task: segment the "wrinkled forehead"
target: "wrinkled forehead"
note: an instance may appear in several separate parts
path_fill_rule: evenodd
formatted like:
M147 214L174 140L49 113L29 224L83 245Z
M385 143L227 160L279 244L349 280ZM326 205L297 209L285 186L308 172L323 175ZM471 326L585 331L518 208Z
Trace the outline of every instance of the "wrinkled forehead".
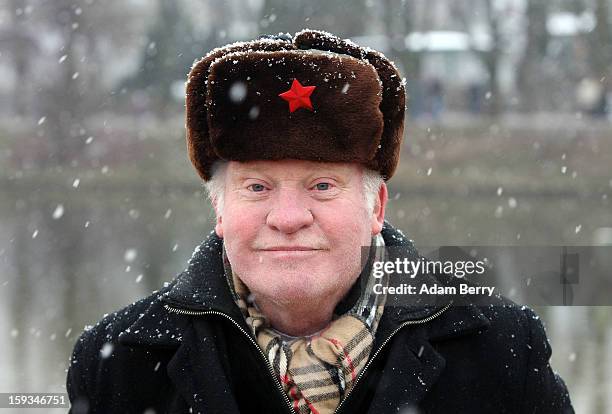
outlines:
M250 174L260 175L279 180L286 179L307 179L312 177L325 176L332 178L346 180L350 180L361 177L363 171L363 167L360 163L338 162L321 162L304 160L288 159L282 160L258 160L242 162L238 161L229 161L227 165L227 175L232 179L239 179Z

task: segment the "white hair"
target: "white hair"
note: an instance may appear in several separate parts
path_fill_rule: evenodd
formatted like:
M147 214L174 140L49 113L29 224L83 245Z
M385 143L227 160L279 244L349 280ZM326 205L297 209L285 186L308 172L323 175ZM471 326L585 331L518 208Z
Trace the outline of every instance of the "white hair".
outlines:
M210 180L205 182L204 185L209 199L215 208L217 215L220 215L223 209L225 185L225 180L228 161L216 161L211 168L211 176Z
M212 168L211 179L204 183L205 188L209 199L214 206L218 215L222 214L224 200L225 182L226 173L228 161L216 161ZM363 189L366 206L368 212L373 212L375 205L377 196L381 186L385 181L379 172L370 169L364 168L362 179Z
M362 177L363 187L367 210L369 213L373 212L378 194L380 188L384 182L383 178L379 172L366 168L364 168Z

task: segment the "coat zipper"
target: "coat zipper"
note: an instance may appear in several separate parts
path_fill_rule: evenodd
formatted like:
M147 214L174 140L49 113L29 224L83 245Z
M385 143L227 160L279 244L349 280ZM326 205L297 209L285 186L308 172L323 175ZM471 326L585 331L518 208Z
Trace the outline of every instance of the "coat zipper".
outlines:
M262 349L252 337L242 326L230 316L222 312L214 311L198 311L176 308L167 304L164 304L165 309L174 313L192 316L215 315L221 316L232 322L239 330L254 346L259 352L267 366L269 371L272 376L277 387L284 399L291 413L293 408L289 399L277 378L277 375ZM373 361L387 344L400 330L406 326L427 323L438 317L451 307L452 301L446 305L435 313L425 318L418 320L409 320L404 322L393 331L370 358L356 379L351 388L341 401L338 406L334 411L334 414L338 413L344 403L348 398Z
M164 306L169 312L192 316L215 315L221 316L227 319L233 323L245 337L247 337L259 352L267 366L269 371L273 378L277 388L283 397L290 411L293 412L292 406L290 401L278 379L275 371L261 348L252 337L252 336L247 333L242 326L230 316L224 313L216 311L197 311L175 308L165 303Z
M373 361L392 338L394 336L404 327L410 325L415 325L427 323L443 314L452 305L453 301L452 300L447 305L433 314L425 318L418 320L408 320L404 322L393 331L385 340L372 356L371 356L353 384L351 388L340 402L334 411L334 414L337 414L341 408L343 404L348 398L366 371Z

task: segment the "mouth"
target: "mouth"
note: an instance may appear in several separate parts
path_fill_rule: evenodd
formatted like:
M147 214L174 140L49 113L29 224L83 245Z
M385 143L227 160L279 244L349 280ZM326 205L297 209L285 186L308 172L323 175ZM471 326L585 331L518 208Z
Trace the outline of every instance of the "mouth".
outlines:
M313 257L324 250L307 246L275 246L268 248L258 250L262 254L260 257L260 261L265 257L272 259L282 260L305 259Z
M276 246L274 247L273 247L261 249L262 251L277 252L283 252L304 251L313 251L322 250L316 248L305 246Z

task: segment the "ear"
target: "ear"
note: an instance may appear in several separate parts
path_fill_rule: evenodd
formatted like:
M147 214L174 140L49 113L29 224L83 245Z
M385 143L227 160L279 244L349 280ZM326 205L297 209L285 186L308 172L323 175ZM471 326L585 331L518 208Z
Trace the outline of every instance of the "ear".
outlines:
M219 211L218 208L217 201L215 198L212 203L216 218L215 231L217 235L219 238L223 238L223 229L222 216Z
M385 214L385 210L388 199L388 191L385 183L383 182L380 187L375 201L375 205L371 217L371 226L372 236L376 235L381 232L383 226Z

